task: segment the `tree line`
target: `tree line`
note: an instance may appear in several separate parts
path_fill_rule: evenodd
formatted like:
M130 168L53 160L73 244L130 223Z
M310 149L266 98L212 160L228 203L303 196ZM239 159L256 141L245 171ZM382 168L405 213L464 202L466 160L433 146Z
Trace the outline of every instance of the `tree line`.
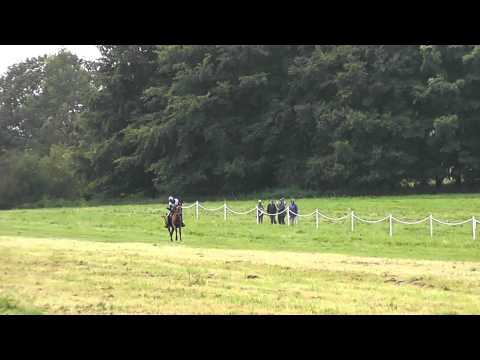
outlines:
M98 61L87 62L64 50L55 55L33 58L11 66L0 80L0 207L8 207L45 198L112 198L135 194L146 197L169 193L211 196L292 187L316 192L375 193L393 193L401 189L422 190L430 188L476 189L480 183L480 45L119 45L111 46L101 45Z

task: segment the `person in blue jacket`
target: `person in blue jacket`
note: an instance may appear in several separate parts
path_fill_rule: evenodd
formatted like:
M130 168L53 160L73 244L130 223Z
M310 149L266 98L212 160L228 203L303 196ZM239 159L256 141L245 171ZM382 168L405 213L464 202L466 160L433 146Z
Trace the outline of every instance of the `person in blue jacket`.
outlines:
M289 207L290 223L293 224L295 223L295 220L297 216L298 212L298 208L297 204L296 204L294 199L291 200L291 204Z

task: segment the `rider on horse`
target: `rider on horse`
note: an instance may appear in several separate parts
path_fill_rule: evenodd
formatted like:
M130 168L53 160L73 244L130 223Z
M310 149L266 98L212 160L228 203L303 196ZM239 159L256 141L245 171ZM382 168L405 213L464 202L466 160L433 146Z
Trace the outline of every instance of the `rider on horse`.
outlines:
M171 217L174 211L177 207L177 206L181 205L181 201L177 198L172 197L174 196L169 196L167 210L169 210L169 212L167 216L168 221L171 222ZM182 223L182 227L185 227L185 224L183 222L183 215L181 212L180 215ZM167 224L166 227L168 227Z

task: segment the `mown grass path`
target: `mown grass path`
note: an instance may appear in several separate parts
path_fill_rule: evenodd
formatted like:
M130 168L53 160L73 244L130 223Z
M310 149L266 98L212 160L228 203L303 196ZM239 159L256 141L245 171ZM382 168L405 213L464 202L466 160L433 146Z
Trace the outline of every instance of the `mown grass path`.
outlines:
M20 306L37 309L48 314L368 314L480 314L480 264L474 262L405 260L328 254L317 254L247 250L197 249L181 245L157 245L141 243L110 243L78 241L69 239L44 239L0 236L0 296L18 299Z

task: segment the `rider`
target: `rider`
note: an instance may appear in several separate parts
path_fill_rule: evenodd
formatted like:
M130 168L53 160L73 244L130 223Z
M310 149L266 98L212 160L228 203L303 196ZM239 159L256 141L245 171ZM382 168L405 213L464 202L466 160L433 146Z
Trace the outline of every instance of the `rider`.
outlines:
M180 200L177 198L172 197L174 196L169 196L167 210L169 210L168 217L170 219L173 212L180 203ZM185 225L183 221L183 215L181 212L180 216L181 216L182 227L185 227Z

